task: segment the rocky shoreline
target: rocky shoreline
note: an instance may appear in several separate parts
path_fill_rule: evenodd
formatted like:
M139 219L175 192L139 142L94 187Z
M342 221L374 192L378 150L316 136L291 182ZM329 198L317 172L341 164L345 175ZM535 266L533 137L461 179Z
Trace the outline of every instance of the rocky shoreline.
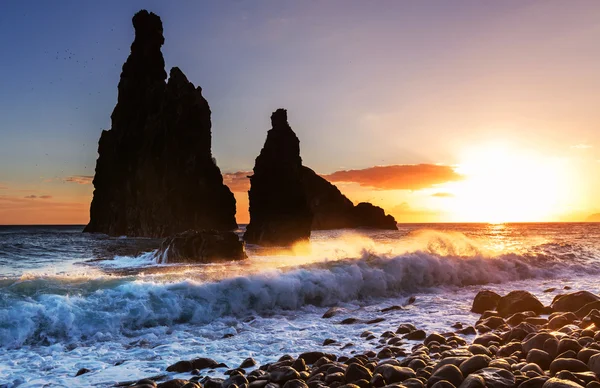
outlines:
M352 349L352 344L339 345L335 339L326 339L322 346L338 346L334 352L314 351L306 352L297 356L283 355L276 362L260 365L250 357L234 368L205 357L180 361L168 367L165 374L137 381L124 382L116 385L121 387L196 388L377 388L385 387L432 388L564 388L573 387L600 388L600 297L585 290L557 295L549 306L545 306L533 295L526 291L513 291L504 296L486 290L478 292L473 302L472 312L482 315L472 325L458 322L443 333L428 333L411 324L402 324L378 334L382 324L359 334L360 340L380 342L374 349L360 354ZM334 319L340 309L332 308L323 315L323 319ZM357 324L359 320L345 319L338 324ZM379 324L385 319L375 319L368 324ZM171 378L176 374L189 374L184 378ZM214 377L217 373L224 374L225 378ZM399 305L388 309L402 309Z

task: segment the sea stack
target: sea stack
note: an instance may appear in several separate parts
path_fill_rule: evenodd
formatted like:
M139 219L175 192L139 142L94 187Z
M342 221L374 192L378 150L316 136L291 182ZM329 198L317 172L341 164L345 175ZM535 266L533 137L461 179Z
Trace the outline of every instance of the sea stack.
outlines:
M286 109L279 109L271 115L272 128L268 132L264 146L256 159L253 174L250 178L249 202L250 222L244 235L244 240L249 243L267 246L288 246L296 242L309 240L312 221L312 214L309 207L302 180L303 172L302 161L300 155L299 139L288 124Z
M113 112L111 129L102 131L99 143L96 171L93 183L95 189L90 211L90 221L84 231L103 233L114 236L162 237L192 229L211 229L227 231L236 229L234 196L224 182L211 152L211 112L200 87L195 87L177 67L171 69L168 81L161 49L164 42L162 22L157 15L142 10L133 17L135 36L128 59L123 66L118 89L118 102Z

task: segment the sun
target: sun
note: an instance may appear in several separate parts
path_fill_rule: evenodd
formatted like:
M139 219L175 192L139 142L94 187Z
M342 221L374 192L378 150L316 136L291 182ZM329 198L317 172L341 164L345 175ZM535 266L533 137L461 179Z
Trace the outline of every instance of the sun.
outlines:
M462 181L456 183L452 189L455 199L451 205L450 212L455 221L500 223L505 222L528 222L555 221L565 203L568 203L569 189L566 161L559 158L547 157L530 151L522 150L497 142L476 147L465 151L461 162L455 170L466 178Z

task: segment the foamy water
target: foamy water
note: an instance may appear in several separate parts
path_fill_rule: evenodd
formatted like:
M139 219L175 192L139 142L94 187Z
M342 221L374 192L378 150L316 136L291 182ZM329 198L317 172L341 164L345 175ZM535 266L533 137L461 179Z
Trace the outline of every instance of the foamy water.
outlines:
M80 234L78 228L0 229L0 384L11 386L102 386L164 373L167 366L179 360L205 356L235 367L248 356L262 363L273 361L286 352L291 354L320 349L324 338L335 338L340 345L354 343L348 349L326 346L326 350L341 354L374 348L379 343L368 343L358 337L366 328L379 333L410 322L426 330L448 331L455 321L471 323L477 318L468 312L474 295L481 288L491 288L502 294L516 288L531 290L547 303L555 293L542 293L543 288L568 286L598 292L598 260L600 227L595 224L533 224L529 225L452 225L402 226L399 231L334 231L314 233L310 246L284 252L248 247L248 261L210 265L182 266L159 262L154 252L157 241L107 238ZM375 325L339 325L347 316L366 320L382 317L386 320ZM331 305L345 307L348 312L327 320L320 317ZM417 301L403 310L381 313L381 308L403 304L413 294ZM74 378L77 369L85 367L93 372Z

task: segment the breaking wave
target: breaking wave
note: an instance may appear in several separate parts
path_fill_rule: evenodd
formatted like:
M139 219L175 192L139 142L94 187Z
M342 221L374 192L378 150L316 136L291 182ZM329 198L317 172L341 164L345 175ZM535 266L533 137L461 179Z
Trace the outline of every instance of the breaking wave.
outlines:
M103 276L94 278L46 277L35 276L0 280L0 346L10 348L31 344L43 345L61 342L109 340L119 336L134 336L149 328L182 324L203 325L225 316L242 317L253 314L269 314L283 310L296 310L308 305L332 306L342 302L359 301L429 290L441 287L457 287L544 277L552 277L585 270L588 274L591 268L575 260L571 254L564 255L565 246L543 246L526 253L505 253L494 255L466 241L441 235L427 236L428 243L411 252L406 246L374 248L361 243L351 257L352 246L344 251L345 258L329 254L327 259L304 258L302 265L273 269L263 268L264 262L254 258L240 267L230 276L214 281L187 273L185 277ZM149 254L125 260L145 263L152 260ZM317 245L316 255L323 255L326 249ZM252 268L255 263L261 269Z

